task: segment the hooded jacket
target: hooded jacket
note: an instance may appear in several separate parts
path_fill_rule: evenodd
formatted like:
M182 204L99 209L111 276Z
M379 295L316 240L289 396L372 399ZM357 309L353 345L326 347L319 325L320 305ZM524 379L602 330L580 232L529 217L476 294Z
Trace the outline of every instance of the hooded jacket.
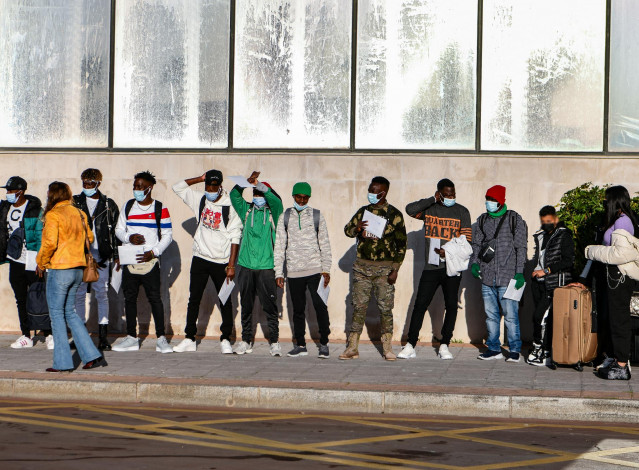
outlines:
M260 182L255 188L263 193L267 204L260 208L251 203L245 201L240 187L236 185L229 195L233 207L243 222L242 240L238 260L238 265L252 270L274 269L274 260L273 256L276 228L279 218L283 211L283 206L280 199L271 188Z
M40 248L43 224L41 219L42 209L42 205L40 199L34 196L28 195L24 195L27 200L27 205L23 219L25 234L26 248L30 251L38 251ZM8 261L6 255L9 232L6 222L8 212L13 205L4 199L0 204L0 262Z
M613 232L610 246L598 245L591 245L586 247L585 252L585 257L590 260L599 261L605 264L612 265L616 265L622 274L635 280L639 280L639 239L635 237L625 230L619 229Z
M193 255L214 263L227 264L229 261L232 244L239 244L242 233L242 221L233 207L228 193L224 190L219 199L214 202L206 201L201 215L199 212L201 200L205 196L205 192L192 189L184 180L173 185L173 190L195 214L198 225L194 235L193 250ZM228 226L223 225L222 206L229 206L229 213Z
M571 231L560 222L556 227L554 231L549 235L542 230L537 231L533 236L535 243L535 252L532 260L534 265L543 268L549 268L550 273L542 278L547 290L551 291L560 286L566 285L572 281L572 272L575 256L575 249ZM549 237L548 241L546 242L544 256L541 258L541 248L544 237Z

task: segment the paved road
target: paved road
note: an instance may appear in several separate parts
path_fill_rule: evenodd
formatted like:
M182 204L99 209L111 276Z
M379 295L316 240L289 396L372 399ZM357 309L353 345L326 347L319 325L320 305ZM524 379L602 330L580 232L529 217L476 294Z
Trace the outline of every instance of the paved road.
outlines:
M166 408L136 405L110 405L102 403L61 403L1 400L0 405L0 468L4 470L17 469L113 469L117 468L262 469L427 468L488 470L505 468L550 469L602 469L639 468L639 426L605 423L579 423L414 416L277 413L255 410Z

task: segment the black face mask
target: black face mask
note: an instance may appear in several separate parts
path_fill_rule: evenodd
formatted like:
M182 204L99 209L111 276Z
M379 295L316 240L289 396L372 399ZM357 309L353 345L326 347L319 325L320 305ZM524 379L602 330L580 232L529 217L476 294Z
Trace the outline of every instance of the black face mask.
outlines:
M547 233L551 233L555 228L555 225L551 223L547 223L549 224L542 224L541 227L543 231Z

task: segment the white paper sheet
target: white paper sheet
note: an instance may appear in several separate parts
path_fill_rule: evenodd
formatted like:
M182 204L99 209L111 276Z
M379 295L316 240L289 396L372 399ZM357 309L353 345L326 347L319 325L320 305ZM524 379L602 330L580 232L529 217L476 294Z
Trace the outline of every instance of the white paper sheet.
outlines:
M232 182L233 180L234 185L237 185L243 188L251 187L255 187L255 185L253 185L248 182L246 177L242 176L230 176L229 178Z
M384 218L376 215L372 213L365 209L362 220L369 222L365 230L365 231L374 236L380 239L383 238L383 234L386 226L387 220Z
M324 286L324 276L320 277L320 281L317 292L320 297L325 304L327 305L330 292L330 285L325 287Z
M440 249L441 245L441 240L438 238L430 238L429 249L428 263L432 265L439 266L440 262L440 255L433 250Z
M123 245L118 247L119 257L119 261L121 266L132 264L138 264L137 255L144 254L144 246L140 245L132 245Z
M37 266L36 259L36 257L38 252L36 251L32 251L28 250L26 253L26 259L25 270L28 271L35 271Z
M225 280L222 287L218 293L218 297L223 305L225 305L229 298L232 292L236 282L232 281L228 282Z
M121 286L123 270L124 269L121 265L120 268L117 272L114 266L112 270L112 271L110 284L113 289L118 294Z
M503 297L504 299L508 299L516 301L520 301L523 295L525 289L526 283L519 289L515 289L516 280L512 279L511 280Z

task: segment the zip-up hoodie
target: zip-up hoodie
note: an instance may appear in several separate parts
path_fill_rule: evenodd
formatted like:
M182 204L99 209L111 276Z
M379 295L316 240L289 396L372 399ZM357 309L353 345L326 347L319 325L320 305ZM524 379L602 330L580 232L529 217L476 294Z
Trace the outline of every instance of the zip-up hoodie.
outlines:
M312 208L308 207L299 212L294 208L290 208L290 217L287 231L284 226L284 212L279 218L277 226L277 233L274 251L275 277L284 277L283 272L284 262L286 259L287 273L288 277L293 278L304 277L322 273L330 273L331 265L331 250L326 221L320 212L319 234L315 229Z
M283 211L283 206L279 197L267 186L259 182L256 188L264 194L267 204L260 208L248 203L243 198L241 189L238 185L233 188L229 195L232 204L244 224L242 235L242 241L238 258L238 265L253 270L274 269L273 251L275 236L275 230L279 217Z
M233 207L228 193L224 189L218 201L212 202L207 200L200 215L200 202L205 193L192 188L183 180L173 185L172 189L191 209L199 222L194 236L193 255L214 263L224 264L228 263L232 244L239 244L242 232L242 221ZM229 213L228 226L225 226L222 214L222 206L229 206Z

